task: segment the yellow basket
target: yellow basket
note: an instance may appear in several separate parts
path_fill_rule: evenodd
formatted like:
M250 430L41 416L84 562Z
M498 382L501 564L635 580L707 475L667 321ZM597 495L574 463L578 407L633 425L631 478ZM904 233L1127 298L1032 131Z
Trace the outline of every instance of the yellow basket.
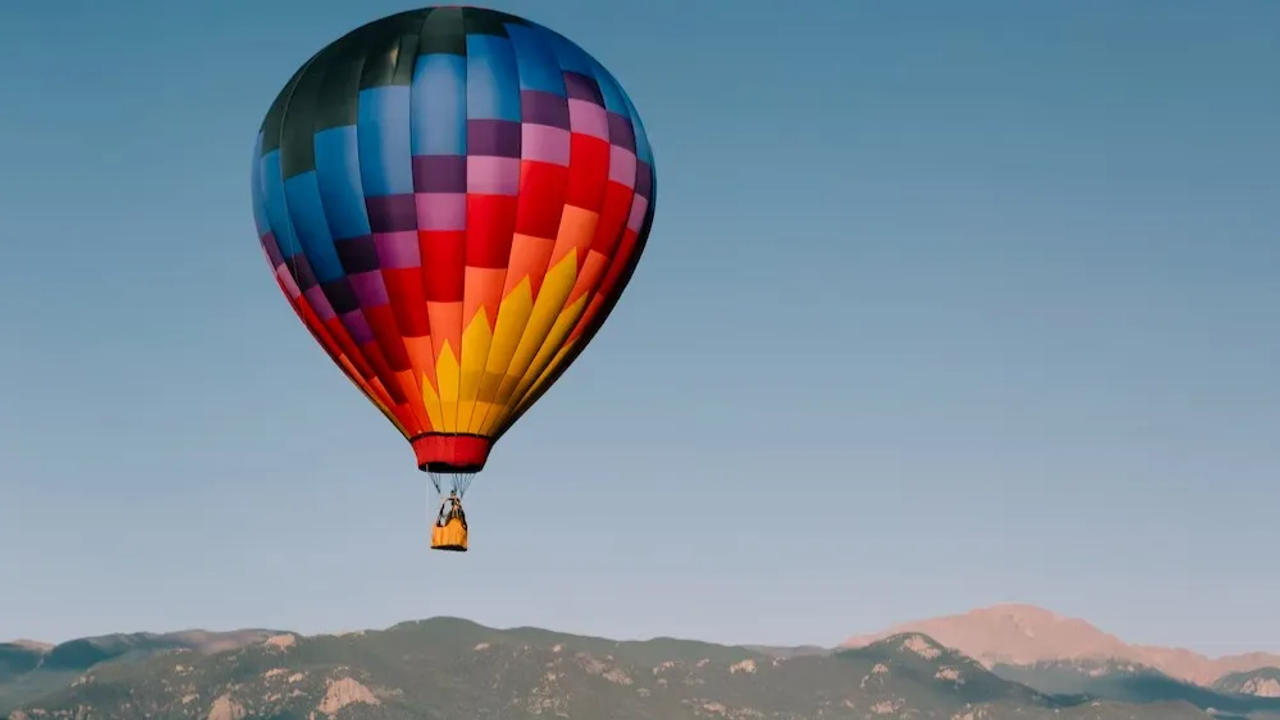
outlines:
M468 547L468 533L466 525L460 518L455 517L449 519L443 526L438 524L434 525L432 531L431 545L432 549L464 552Z

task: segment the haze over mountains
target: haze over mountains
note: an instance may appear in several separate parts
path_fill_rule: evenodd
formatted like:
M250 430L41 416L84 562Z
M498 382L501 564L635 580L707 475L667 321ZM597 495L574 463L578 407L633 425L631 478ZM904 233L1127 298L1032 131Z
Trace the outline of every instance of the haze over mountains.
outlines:
M1187 651L1129 645L1085 622L1027 606L1008 605L902 625L876 635L852 638L842 648L725 646L670 638L624 642L525 628L498 630L450 617L403 623L387 629L308 637L270 630L123 634L75 640L55 646L29 641L0 643L0 718L11 720L80 720L144 718L207 720L403 720L571 718L577 720L868 720L895 718L964 720L1280 720L1280 658L1262 653L1213 660Z
M1064 661L1122 661L1155 669L1175 679L1202 685L1210 685L1225 675L1250 671L1266 667L1280 667L1280 655L1260 652L1213 658L1186 649L1128 644L1081 619L1065 617L1032 605L1004 604L956 615L905 622L878 633L848 638L842 647L860 647L890 635L905 632L919 632L978 660L990 669L999 665L1027 665Z

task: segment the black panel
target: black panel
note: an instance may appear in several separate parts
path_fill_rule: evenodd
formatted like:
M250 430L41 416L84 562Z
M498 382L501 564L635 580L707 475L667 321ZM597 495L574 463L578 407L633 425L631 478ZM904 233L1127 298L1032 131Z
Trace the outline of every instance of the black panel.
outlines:
M364 63L366 37L374 31L370 26L365 26L343 37L330 46L325 65L320 74L318 91L314 108L315 115L313 129L317 131L335 127L355 124L357 119L357 98L361 74Z
M363 48L365 57L359 88L363 89L393 85L410 85L419 39L423 25L424 13L420 10L392 16L373 23Z
M302 124L288 129L288 139L281 138L282 120L287 107L290 117L309 118L310 132L356 123L359 90L374 87L411 84L417 55L434 53L466 55L466 33L506 36L505 23L528 24L523 19L506 13L480 8L442 7L404 12L369 23L334 41L300 68L276 97L262 125L264 154L280 147L283 141L290 146L286 177L314 166L313 151L302 147Z
M524 24L522 20L506 13L480 8L469 8L463 8L465 32L469 34L482 34L508 37L504 24L514 22Z
M282 120L279 136L282 175L287 179L315 168L313 135L315 131L315 112L325 69L334 52L331 44L310 62L296 83L282 113Z
M451 7L449 8L435 8L429 12L422 27L418 52L425 55L438 53L466 55L466 43L462 8Z
M261 130L264 135L261 154L265 155L279 147L280 143L280 132L284 109L297 83L311 61L309 61L296 71L273 101L264 119Z

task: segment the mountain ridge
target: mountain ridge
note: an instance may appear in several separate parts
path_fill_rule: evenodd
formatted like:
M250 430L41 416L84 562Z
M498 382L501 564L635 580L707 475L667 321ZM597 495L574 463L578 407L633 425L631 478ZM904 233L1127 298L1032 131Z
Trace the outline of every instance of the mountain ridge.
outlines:
M529 628L498 630L454 617L398 623L388 629L308 636L284 632L236 649L205 655L184 649L161 652L141 660L104 662L91 667L60 688L11 711L8 720L96 720L100 718L157 718L195 720L412 720L573 718L577 720L873 720L908 717L924 720L1208 720L1212 715L1185 702L1130 704L1081 697L1057 698L996 676L974 660L919 633L896 634L862 648L784 658L743 647L668 638L622 641Z
M142 632L116 633L72 639L56 644L22 640L0 644L0 714L29 700L65 687L91 668L113 663L135 663L159 654L182 651L200 654L214 654L235 649L271 637L277 631L262 629L246 629L221 632L189 629L164 633Z
M990 669L1001 664L1019 666L1062 660L1121 660L1154 668L1173 678L1207 687L1225 675L1280 665L1280 655L1263 652L1242 653L1214 658L1183 648L1129 644L1080 618L1067 617L1033 605L1006 603L963 613L898 623L881 632L849 637L840 647L858 647L890 634L915 631L924 633L978 660Z
M5 642L0 642L0 644L12 645L26 649L36 651L46 651L50 650L55 646L54 644L37 641L24 638L18 638L13 640Z
M1081 620L1032 606L1004 605L894 627L928 626L950 634L945 640L914 628L855 638L836 648L727 645L662 636L641 640L618 640L524 626L498 630L457 616L405 621L386 628L310 635L267 629L122 633L75 639L52 646L32 641L0 643L0 718L11 720L86 720L139 717L197 720L425 720L569 716L578 720L803 720L878 720L901 717L946 720L1226 720L1280 717L1280 669L1265 668L1223 675L1213 687L1170 675L1152 664L1122 657L1135 654L1154 661L1209 659L1187 650L1129 645ZM1268 662L1268 652L1227 656L1237 662ZM982 658L964 651L977 635ZM1038 655L1063 655L1027 662Z

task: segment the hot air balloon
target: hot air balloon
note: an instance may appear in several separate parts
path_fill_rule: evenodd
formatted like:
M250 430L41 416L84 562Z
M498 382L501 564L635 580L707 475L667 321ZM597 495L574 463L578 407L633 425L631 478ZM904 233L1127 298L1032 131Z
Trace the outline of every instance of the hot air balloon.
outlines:
M287 302L331 359L409 442L419 468L430 473L438 493L448 489L433 529L433 548L466 550L467 530L460 499L497 441L563 373L600 329L632 275L653 221L655 183L652 152L633 104L614 77L579 46L545 27L499 11L453 6L406 11L366 24L321 49L293 74L270 106L257 137L251 178L254 213L261 244Z

